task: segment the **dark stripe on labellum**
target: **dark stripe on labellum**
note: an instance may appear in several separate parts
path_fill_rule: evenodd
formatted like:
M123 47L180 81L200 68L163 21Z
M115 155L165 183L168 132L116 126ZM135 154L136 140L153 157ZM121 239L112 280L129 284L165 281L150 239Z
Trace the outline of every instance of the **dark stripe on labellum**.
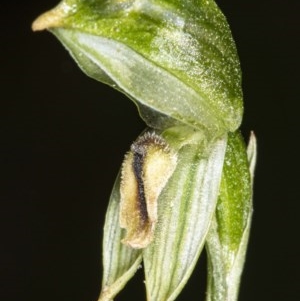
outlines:
M158 198L162 190L176 167L177 157L175 152L170 149L166 141L161 137L154 133L145 133L136 140L132 145L130 151L125 157L122 167L122 178L120 188L120 196L121 200L120 207L120 226L126 230L126 235L122 242L134 248L144 248L153 240L155 228L158 219L157 208Z
M145 223L148 219L147 205L146 203L145 190L143 176L143 168L145 153L145 151L140 149L142 147L136 146L138 147L132 147L133 151L133 162L132 162L134 174L137 182L138 190L138 204L142 222Z
M162 148L167 148L167 145L163 139L159 136L154 133L147 132L142 136L137 139L131 146L131 150L133 154L133 160L132 164L135 177L137 182L138 190L137 194L138 196L138 204L140 212L141 219L143 223L146 223L148 219L148 213L147 208L146 195L144 181L144 174L143 170L144 164L144 160L147 155L147 148L154 145L159 146Z

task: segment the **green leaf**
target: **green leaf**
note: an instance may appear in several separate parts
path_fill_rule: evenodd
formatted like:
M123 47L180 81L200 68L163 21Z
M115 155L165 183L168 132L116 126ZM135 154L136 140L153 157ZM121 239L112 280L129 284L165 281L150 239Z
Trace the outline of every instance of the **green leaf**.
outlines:
M226 20L214 1L210 0L193 1L189 0L112 0L108 1L94 0L65 0L54 9L38 18L33 25L34 30L49 28L63 43L81 67L89 76L113 86L128 95L137 105L141 115L148 125L154 128L164 129L172 125L182 123L198 129L204 129L213 137L236 130L240 124L243 112L240 68L234 43Z
M175 300L190 276L194 268L204 244L217 201L222 169L226 146L226 136L217 140L206 142L200 137L198 132L189 136L190 143L182 144L178 154L178 162L174 172L158 199L158 223L154 240L144 251L143 259L144 263L147 294L147 301L168 301ZM173 144L178 143L185 140L180 138L180 130L170 129L161 134L168 142L174 138ZM183 134L182 138L186 137L184 129Z
M103 270L102 289L99 301L107 301L112 300L117 293L122 290L128 281L134 274L140 265L142 260L142 255L140 251L128 247L121 243L121 239L124 235L124 230L120 229L119 222L120 198L120 194L119 190L120 186L120 176L118 176L112 191L109 204L106 215L103 239Z
M253 134L251 137L249 151L249 160L247 157L247 152L242 138L239 132L229 134L228 141L223 170L219 197L216 212L211 225L207 238L208 268L208 278L207 301L236 301L238 296L239 285L245 259L250 229L252 213L252 180L250 172L253 174L254 170L256 153L256 146Z

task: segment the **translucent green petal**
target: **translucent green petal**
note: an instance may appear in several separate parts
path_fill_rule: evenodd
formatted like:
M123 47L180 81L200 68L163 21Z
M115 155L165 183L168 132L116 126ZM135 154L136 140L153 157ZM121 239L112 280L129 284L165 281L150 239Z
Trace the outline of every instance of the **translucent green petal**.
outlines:
M209 134L216 136L236 129L240 124L243 112L240 68L234 43L226 20L213 0L164 0L115 0L105 1L65 0L58 7L40 17L32 26L36 29L50 28L60 39L86 73L92 77L109 84L122 91L135 101L143 118L149 126L162 129L179 122L200 129L205 128Z
M213 219L207 238L208 268L208 278L207 301L236 301L238 296L239 285L245 259L250 229L252 213L252 181L255 163L256 153L256 146L253 134L250 140L247 159L247 152L242 138L239 132L229 134L222 176L220 191L216 213Z
M124 235L124 231L120 228L119 224L120 194L119 190L120 182L120 178L119 175L114 186L107 211L104 229L103 244L103 270L102 289L99 301L107 301L112 300L115 295L120 291L121 291L128 281L135 273L141 263L142 257L141 252L128 247L121 243L121 239Z
M195 144L187 144L182 147L178 154L178 163L173 175L164 189L158 200L159 212L158 223L154 242L145 249L143 257L145 269L147 296L147 301L170 301L175 299L182 289L192 272L205 242L206 236L216 205L221 177L222 168L226 146L226 136L221 139L207 144L200 140L194 140Z

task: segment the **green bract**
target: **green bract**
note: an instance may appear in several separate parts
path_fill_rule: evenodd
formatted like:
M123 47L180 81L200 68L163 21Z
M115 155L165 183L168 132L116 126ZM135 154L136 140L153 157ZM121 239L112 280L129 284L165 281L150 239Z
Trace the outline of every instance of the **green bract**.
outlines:
M236 130L240 124L243 112L240 67L234 43L226 20L214 1L210 0L187 1L179 0L160 1L156 0L113 0L109 1L93 0L65 0L54 9L38 18L32 27L37 30L48 28L59 38L81 67L89 76L111 85L128 95L137 105L142 117L148 125L154 128L162 129L181 122L197 129L205 129L211 137Z

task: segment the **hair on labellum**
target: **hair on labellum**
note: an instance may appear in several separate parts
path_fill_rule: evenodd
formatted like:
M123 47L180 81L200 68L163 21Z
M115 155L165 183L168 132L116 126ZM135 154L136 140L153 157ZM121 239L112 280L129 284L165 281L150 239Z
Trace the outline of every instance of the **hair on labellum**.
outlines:
M134 248L145 248L153 240L155 227L157 222L157 203L159 195L171 176L176 166L177 161L177 157L174 151L170 149L166 141L161 137L155 133L146 132L135 141L126 155L122 167L120 193L121 197L120 212L120 226L126 229L126 235L122 242Z

